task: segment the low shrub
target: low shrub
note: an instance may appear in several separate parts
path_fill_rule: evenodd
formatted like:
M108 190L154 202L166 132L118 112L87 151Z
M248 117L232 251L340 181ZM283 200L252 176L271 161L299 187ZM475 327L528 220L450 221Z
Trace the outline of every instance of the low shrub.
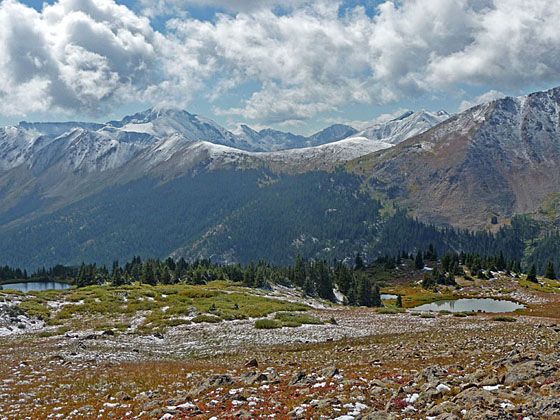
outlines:
M495 316L491 318L493 321L504 322L516 322L516 318L507 316Z
M388 307L382 307L377 309L377 313L382 314L397 314L406 312L404 308Z
M275 319L279 321L283 324L300 324L296 326L304 324L315 324L313 325L323 324L322 320L318 318L304 313L284 312L280 312L275 315ZM294 326L292 325L284 325L287 326Z
M258 329L273 329L280 328L282 327L282 323L277 320L271 319L260 319L255 321L255 328Z
M211 315L203 314L194 317L191 321L195 323L218 323L223 321L220 317Z

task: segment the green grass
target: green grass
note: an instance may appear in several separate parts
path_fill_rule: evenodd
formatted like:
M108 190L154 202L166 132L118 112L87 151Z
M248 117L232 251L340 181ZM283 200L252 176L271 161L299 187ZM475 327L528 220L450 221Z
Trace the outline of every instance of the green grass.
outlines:
M212 322L264 317L277 312L296 312L301 316L309 307L305 305L259 296L258 291L242 287L237 284L222 281L196 286L183 284L150 286L145 284L136 284L114 287L109 285L84 287L61 291L50 291L30 293L20 306L29 315L43 319L51 325L63 325L71 328L116 329L120 331L126 330L132 319L140 315L146 317L144 324L139 328L140 332L163 331L170 327L190 323L188 319L194 317L193 322ZM52 309L46 303L56 301L66 303L59 309ZM293 323L310 323L315 321L312 317L308 318L292 319Z
M275 315L275 320L281 322L283 326L290 326L295 327L300 326L303 324L310 324L314 325L323 324L322 320L316 317L306 314L298 313L280 312Z
M213 315L202 314L195 317L191 320L194 323L218 323L224 321L220 317Z
M45 302L41 299L32 299L30 300L26 300L19 304L20 309L26 312L28 316L38 318L46 321L50 319L51 311Z
M491 318L492 321L505 322L516 322L516 318L507 316L495 316Z
M382 307L377 309L376 312L380 314L397 314L406 312L407 311L403 308L401 308L386 306L387 307Z
M297 328L304 324L319 325L324 323L321 319L307 314L286 312L280 312L275 315L274 319L259 319L255 321L255 328L260 329L273 329L285 327Z
M258 329L273 329L282 328L282 324L280 321L272 319L259 319L255 321L255 328Z
M560 293L560 280L555 280L544 278L538 278L539 283L535 283L528 280L524 277L524 278L519 279L519 285L523 287L531 289L537 291L547 293Z
M425 289L418 285L395 285L395 286L384 288L382 293L401 295L404 308L412 308L424 304L442 300L449 300L458 299L460 296L454 294L446 288L440 287L443 291L439 293L431 290Z

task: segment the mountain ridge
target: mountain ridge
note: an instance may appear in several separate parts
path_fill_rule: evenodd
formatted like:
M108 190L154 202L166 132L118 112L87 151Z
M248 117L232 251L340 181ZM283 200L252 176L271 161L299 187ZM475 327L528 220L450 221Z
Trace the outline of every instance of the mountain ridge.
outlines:
M423 220L473 229L490 228L490 220L496 217L500 225L506 223L514 214L534 213L548 196L560 190L560 87L519 97L508 97L476 106L416 136L410 138L392 148L359 158L349 164L350 169L368 178L369 184L403 206L410 209Z

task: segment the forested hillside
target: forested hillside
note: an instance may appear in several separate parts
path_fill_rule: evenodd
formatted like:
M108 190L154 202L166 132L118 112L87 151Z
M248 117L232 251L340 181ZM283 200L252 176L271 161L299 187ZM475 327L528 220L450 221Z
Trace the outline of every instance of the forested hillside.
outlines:
M0 237L0 263L32 270L57 264L77 265L83 262L110 266L113 260L127 260L136 255L146 258L182 257L190 261L207 257L219 263L248 263L263 260L273 264L293 264L298 256L329 261L351 259L359 251L368 262L381 256L415 252L432 243L440 255L448 251L494 255L501 252L509 259L522 261L524 265L535 264L539 272L543 272L549 259L558 264L558 235L551 235L541 238L542 225L525 217L514 218L510 226L505 226L496 233L466 231L426 224L409 217L406 212L381 203L362 190L363 181L360 177L343 172L313 172L297 175L276 174L266 170L194 172L166 181L156 178L146 178L106 190L48 215L41 216L23 225L3 228Z

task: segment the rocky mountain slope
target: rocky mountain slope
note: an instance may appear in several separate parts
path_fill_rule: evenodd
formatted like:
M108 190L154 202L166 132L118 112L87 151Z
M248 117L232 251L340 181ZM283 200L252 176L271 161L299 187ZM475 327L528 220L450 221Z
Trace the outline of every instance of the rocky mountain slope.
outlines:
M560 87L550 90L516 98L509 97L480 105L455 116L427 131L411 138L392 148L360 158L349 165L353 170L368 177L370 185L377 190L383 191L386 196L413 210L423 220L471 228L485 228L494 217L501 223L505 223L512 215L534 212L560 189Z

